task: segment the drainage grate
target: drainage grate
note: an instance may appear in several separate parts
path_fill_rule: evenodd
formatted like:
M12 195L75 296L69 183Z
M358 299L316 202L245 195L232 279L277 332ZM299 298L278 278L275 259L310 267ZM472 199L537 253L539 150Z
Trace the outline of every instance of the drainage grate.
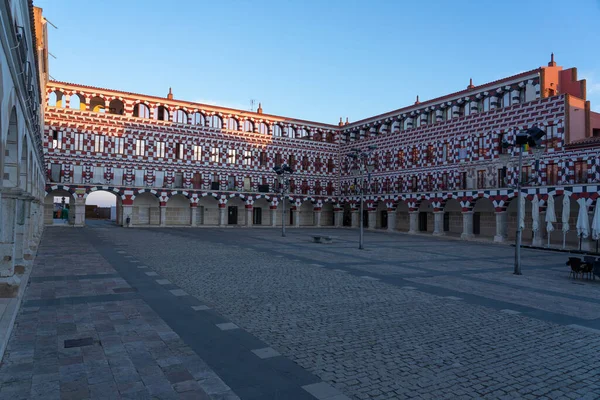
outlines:
M113 289L113 292L118 293L124 293L133 292L137 292L137 288L117 288Z
M67 348L80 347L93 345L95 342L93 338L91 337L87 337L85 338L75 339L65 340L64 343L64 348Z

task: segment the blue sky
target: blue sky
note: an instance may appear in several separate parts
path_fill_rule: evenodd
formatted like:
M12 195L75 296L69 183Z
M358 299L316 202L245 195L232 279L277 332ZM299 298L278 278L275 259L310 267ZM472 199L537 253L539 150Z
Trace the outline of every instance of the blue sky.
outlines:
M341 0L171 0L106 0L97 2L66 0L33 0L44 9L44 15L60 29L49 28L50 52L58 58L50 60L50 74L58 80L165 97L171 86L176 99L203 102L248 110L252 99L262 103L264 112L334 124L342 117L353 121L412 104L418 94L422 101L466 88L471 77L476 85L545 65L553 51L558 64L564 67L578 67L579 77L588 79L588 95L593 109L600 111L600 54L597 50L600 42L600 0L459 1Z

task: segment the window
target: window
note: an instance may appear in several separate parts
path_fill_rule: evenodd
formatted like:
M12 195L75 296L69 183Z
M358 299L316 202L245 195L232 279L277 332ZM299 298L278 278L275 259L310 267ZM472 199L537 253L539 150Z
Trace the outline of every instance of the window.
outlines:
M328 172L330 173L334 172L334 169L335 167L333 159L329 159L327 164Z
M227 160L228 163L232 164L236 163L236 158L237 152L236 154L236 149L228 149L228 153Z
M575 183L587 183L587 162L585 161L576 161L575 164Z
M254 130L254 125L251 121L247 120L245 121L244 122L244 129L242 129L246 132L253 132Z
M192 116L191 123L195 125L200 125L204 126L205 124L205 120L204 115L198 112L195 112Z
M478 139L478 156L480 157L484 157L486 154L484 141L484 137L483 136L479 136Z
M511 105L511 99L510 92L508 91L506 92L504 92L504 93L500 100L501 102L501 107L507 107Z
M268 125L263 122L262 121L259 125L259 133L264 134L268 134L269 131L268 126Z
M222 119L217 115L213 115L210 120L210 127L217 129L221 129L222 127Z
M229 117L227 121L227 129L229 130L233 130L237 131L238 129L238 124L237 120L232 117Z
M291 138L295 138L296 136L296 129L294 127L290 126L289 125L286 129L286 133L287 137Z
M418 162L418 151L417 147L413 147L412 152L412 162L413 164L417 164Z
M80 133L76 133L75 135L74 133L74 138L73 149L77 151L83 151L84 149L84 135Z
M144 118L150 118L150 111L148 106L144 104L140 103L134 106L133 116L135 117Z
M62 147L62 136L63 138L62 132L61 132L54 130L52 132L52 148L55 149L61 149Z
M259 162L260 166L265 166L267 163L267 157L266 152L262 151L259 156ZM277 165L279 165L278 163Z
M483 100L482 105L483 103L483 110L481 111L485 112L490 110L490 99L489 97L485 97Z
M155 114L155 119L164 121L168 121L169 119L169 113L165 106L159 106L154 110Z
M176 123L187 124L188 122L188 115L184 110L180 110L180 109L175 112L174 117Z
M501 168L499 169L498 170L498 188L501 188L506 187L506 183L505 181L507 173L506 168Z
M196 161L200 161L202 158L202 147L199 145L193 145L193 160Z
M460 176L459 174L460 180L460 189L462 190L466 190L467 188L467 172L460 172Z
M453 114L452 107L450 106L444 109L444 119L446 120L450 120L453 118Z
M309 161L308 156L303 156L302 161L302 167L304 170L308 170L309 166Z
M417 178L418 177L414 176L411 179L411 189L413 192L417 192L418 191Z
M442 144L442 161L447 161L448 153L448 142L447 144L446 142Z
M428 145L427 150L427 162L432 163L434 162L434 149L433 145Z
M295 166L295 156L291 154L290 156L289 154L288 161L288 165L292 168L296 167Z
M477 173L477 188L480 189L484 189L486 186L486 177L485 170L478 170Z
M141 139L137 139L136 142L136 147L135 151L137 156L144 156L146 155L145 150L146 143L145 140Z
M123 138L114 137L113 140L114 145L113 148L113 153L116 154L124 154L124 151L125 139Z
M558 165L554 163L551 163L546 165L546 184L549 185L556 185L558 182Z
M432 124L436 123L436 112L432 110L432 111L429 112L427 116L427 122L428 124Z
M275 154L275 165L281 166L282 164L282 158L281 154Z
M220 149L216 147L212 149L211 158L211 162L220 162Z
M276 124L274 125L273 126L273 136L277 137L281 137L282 135L282 129L280 125Z
M404 162L404 151L402 150L401 149L398 153L398 166L403 166Z
M443 173L442 176L441 189L443 190L447 190L448 188L448 173Z
M505 133L501 133L499 134L498 149L498 153L500 154L504 154L508 153L509 149L508 148L503 146Z
M523 185L523 186L527 185L531 177L531 166L523 166L521 172L521 185Z
M94 140L94 151L97 153L103 153L104 151L105 137L102 135L95 135Z
M252 152L249 150L244 150L243 155L243 165L250 166L252 163Z
M551 125L546 127L546 138L547 146L550 148L555 148L559 147L561 140L560 134L558 132L558 126L556 125Z
M159 142L155 142L155 156L160 158L164 158L165 156L165 142L157 141Z
M176 144L175 155L176 159L180 159L183 160L185 155L185 145L180 143L178 143Z

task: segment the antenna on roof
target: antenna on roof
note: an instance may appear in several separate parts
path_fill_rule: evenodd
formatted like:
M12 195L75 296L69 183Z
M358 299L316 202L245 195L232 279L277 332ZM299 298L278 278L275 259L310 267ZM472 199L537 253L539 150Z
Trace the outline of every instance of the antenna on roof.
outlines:
M255 99L251 99L250 102L250 111L253 112L254 112L255 105L256 101Z

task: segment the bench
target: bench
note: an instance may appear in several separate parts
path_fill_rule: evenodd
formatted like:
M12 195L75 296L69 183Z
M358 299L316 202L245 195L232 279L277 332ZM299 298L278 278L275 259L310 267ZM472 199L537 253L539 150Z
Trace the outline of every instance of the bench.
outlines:
M325 235L312 235L313 241L315 243L331 243L333 238L331 236Z

